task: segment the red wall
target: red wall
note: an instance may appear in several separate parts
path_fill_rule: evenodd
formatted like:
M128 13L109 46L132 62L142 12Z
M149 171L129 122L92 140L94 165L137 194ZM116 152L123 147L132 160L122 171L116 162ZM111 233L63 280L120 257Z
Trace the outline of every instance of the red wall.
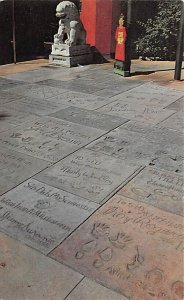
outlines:
M97 7L96 16L96 25L97 29L96 32L96 47L100 52L104 54L109 54L110 52L111 46L111 42L112 22L112 4L113 0L96 0L97 2L96 9Z
M96 0L83 0L81 1L82 7L80 17L87 33L87 43L90 44L92 45L90 46L95 46L96 42Z
M102 54L109 54L114 52L115 46L115 31L117 26L121 8L121 1L115 0L81 0L82 6L81 14L80 16L84 26L87 32L87 43L91 44L91 45L96 47Z

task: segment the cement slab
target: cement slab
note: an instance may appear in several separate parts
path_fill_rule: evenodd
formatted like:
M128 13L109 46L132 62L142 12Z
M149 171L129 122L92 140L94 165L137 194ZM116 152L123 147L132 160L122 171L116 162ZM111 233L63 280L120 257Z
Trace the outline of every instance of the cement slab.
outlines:
M17 111L22 112L39 115L41 116L43 115L47 115L55 112L61 109L63 109L67 107L67 105L56 103L50 100L46 100L45 98L44 100L40 99L26 98L21 100L10 102L12 103L6 103L8 104L2 106L3 109L13 109Z
M49 117L43 117L34 122L31 122L23 126L19 126L14 129L9 131L5 133L0 133L0 143L4 145L10 149L52 162L58 161L67 155L87 144L105 133L105 131L99 130L93 128L85 127L80 125L65 121Z
M83 82L85 81L80 81L79 79L75 79L75 80L68 81L66 84L66 89L73 91L80 92L82 91L84 93L88 93L90 94L98 91L103 89L104 88L103 86L91 83L92 84L88 83Z
M7 91L2 91L1 89L0 94L0 105L8 103L13 101L25 99L26 97L24 96L20 96L22 95L15 94L10 91L11 92Z
M184 116L183 112L178 112L174 114L164 121L160 123L160 127L161 126L168 128L184 133ZM183 145L184 143L184 135L183 137Z
M27 85L16 87L11 89L11 93L19 94L20 95L31 98L46 99L56 96L65 92L65 90L54 87L44 85L36 84L27 84Z
M69 156L60 162L56 164L52 167L42 172L35 177L38 180L67 191L95 202L99 203L106 199L113 192L121 185L130 177L135 173L138 168L137 166L129 166L122 162L121 160L91 151L90 150L82 149Z
M48 84L49 86L56 87L61 89L61 88L72 91L79 92L88 93L92 93L99 90L103 88L104 87L99 86L93 82L86 82L83 80L77 78L67 81L65 81L50 79L42 82L38 82L40 85L41 83L44 85Z
M165 108L168 109L180 112L184 112L184 97L181 97L180 99L174 102Z
M106 97L111 99L111 103L113 100L110 98L113 97L123 92L115 89L105 88L101 90L94 93L93 95L95 94L97 96L102 97Z
M76 196L65 192L34 180L30 179L7 193L0 198L0 230L15 238L20 240L32 247L46 254L50 252L53 249L87 218L98 208L98 205Z
M42 160L39 160L31 157L8 149L1 146L0 147L0 195L1 195L14 187L32 176L42 170L49 165L48 163Z
M154 298L161 299L182 299L184 285L182 265L183 259L183 218L179 216L166 212L164 212L154 207L117 195L110 200L82 225L67 239L62 244L52 251L50 255L59 261L64 263L77 270L86 276L96 280L104 285L121 293L130 299L137 300L150 300Z
M53 97L51 101L54 102L69 106L73 106L90 110L94 110L103 106L111 102L112 102L112 100L108 98L100 97L95 95L82 93L83 92L76 92L68 91L68 92L61 94L57 96Z
M149 165L155 166L163 169L180 173L184 172L183 171L183 166L184 162L183 149L182 145L178 146L177 144L170 145L168 141L166 144L163 138L163 142L157 143L154 139L152 142L146 139L147 138L143 134L131 131L124 130L124 125L112 131L86 146L87 149L108 155L111 157L116 157L133 166L134 165L144 166Z
M4 121L13 125L18 125L26 123L32 121L36 121L34 120L38 119L38 116L25 111L20 111L13 109L14 105L12 105L12 104L14 101L9 104L1 106L1 113L3 116L2 122L4 122Z
M113 73L114 77L113 75L114 80L109 80L111 81L106 82L106 88L108 88L116 90L116 89L123 92L129 90L129 89L133 89L143 85L143 82L140 80L130 80L130 79L119 76L117 76ZM98 83L99 85L102 83Z
M140 122L132 121L127 122L127 123L120 127L121 129L136 132L134 133L141 134L147 141L159 144L162 144L162 146L167 145L167 149L172 144L183 147L183 141L184 135L179 132L174 131L164 127L165 126L161 125L168 121L170 118L174 118L175 114L172 115L172 116L167 119L156 126L147 125Z
M161 170L154 168L146 168L142 171L125 186L118 193L122 195L154 206L174 213L180 215L184 215L183 198L184 181L182 176L178 176L178 175L170 172Z
M87 300L85 299L91 300L95 300L93 299L100 300L128 300L127 298L111 290L104 287L105 286L100 285L93 281L87 278L84 278L68 296L66 299L67 300Z
M48 68L43 67L34 70L17 73L15 74L7 75L6 78L14 80L21 81L28 83L35 83L39 81L45 80L49 78L58 74L62 73L61 70L60 70L56 68L52 69L48 69Z
M15 125L10 124L3 120L6 119L6 116L2 115L0 115L0 132L8 131L9 130L15 127Z
M147 83L132 89L132 90L122 94L116 95L118 96L113 97L113 99L118 99L122 101L123 102L132 102L137 104L146 105L150 105L155 106L161 108L165 108L163 107L167 106L178 99L183 95L183 92L169 88L163 87L164 86L159 86L153 83Z
M1 77L0 78L0 89L3 90L8 90L15 87L19 85L25 84L25 82L15 81L17 80L12 80Z
M55 87L63 89L66 87L67 83L65 80L53 79L52 78L50 79L45 80L38 82L37 83L37 84L41 85L52 86L50 87ZM69 81L71 81L70 78ZM60 78L63 79L65 78ZM74 79L73 77L72 79Z
M128 80L122 77L121 78L117 77L119 78L114 77L111 81L109 81L105 84L97 83L97 85L103 87L103 89L93 93L99 96L106 97L112 97L123 93L133 89L141 85L142 87L142 82L137 80Z
M79 282L82 278L82 275L66 267L22 244L12 239L1 233L0 234L0 265L0 274L1 278L0 283L1 299L12 300L51 300L51 299L58 300L64 299Z
M0 77L0 87L2 87L4 85L14 82L13 80L7 79L3 77Z
M147 105L139 104L127 101L128 102L122 102L121 100L117 100L97 110L100 112L105 113L106 113L111 115L123 117L132 120L136 120L146 124L150 124L155 125L159 123L173 114L173 110L168 110L160 109L155 106L151 106Z
M95 73L84 72L83 74L79 74L78 77L82 82L85 81L83 82L95 83L93 82L98 83L108 83L114 81L112 82L116 82L117 81L115 77L114 78L114 74L104 74L102 75L95 72Z
M108 131L113 129L127 122L129 120L121 118L99 113L95 111L92 111L71 106L65 109L58 111L50 116L54 116L53 117L65 120L87 126L104 130Z

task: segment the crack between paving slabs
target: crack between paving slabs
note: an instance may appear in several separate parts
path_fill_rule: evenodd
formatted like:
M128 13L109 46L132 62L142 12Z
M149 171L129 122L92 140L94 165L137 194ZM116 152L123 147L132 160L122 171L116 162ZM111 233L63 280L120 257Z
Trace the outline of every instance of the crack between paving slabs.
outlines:
M173 111L173 113L167 117L156 124L156 126L160 125L160 124L168 119L179 112L175 111ZM177 130L170 128L168 128L168 129L177 131ZM167 129L167 127L162 127L163 129L166 128ZM165 109L164 107L163 110Z
M181 97L177 99L173 102L163 108L164 109L166 109L173 110L168 108L171 104L173 104L180 100L184 97L184 93L182 97L181 95ZM179 112L175 110L174 110L172 111Z
M83 276L81 280L74 286L68 294L63 300L67 300L68 297L75 289L85 278L85 276ZM78 273L79 273L79 272L78 271Z

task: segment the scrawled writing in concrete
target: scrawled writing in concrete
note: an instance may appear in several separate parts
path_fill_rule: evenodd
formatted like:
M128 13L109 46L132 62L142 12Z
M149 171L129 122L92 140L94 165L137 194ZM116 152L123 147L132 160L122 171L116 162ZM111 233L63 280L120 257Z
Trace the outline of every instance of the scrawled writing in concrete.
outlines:
M48 163L42 160L37 159L8 149L1 146L0 153L0 195L7 191L15 186L44 168L49 165Z
M168 211L176 213L183 216L183 204L182 200L183 196L183 190L184 184L182 176L169 172L153 168L145 168L140 174L126 185L119 193L121 194L143 202L148 203L163 209L167 209Z
M78 197L33 180L29 180L0 198L0 228L5 232L11 235L24 240L28 244L45 253L49 252L54 246L65 238L70 232L90 215L97 207L97 205L89 203L85 200Z
M89 150L83 149L70 156L58 163L52 167L42 172L34 178L42 181L57 187L68 191L98 203L104 199L107 196L127 178L136 171L137 167L131 167L124 164L122 169L122 162L116 158L112 158L102 154L98 154L94 152Z
M138 300L155 298L156 299L178 299L174 297L183 289L183 277L181 265L183 260L183 221L181 217L158 209L143 203L138 202L118 195L116 195L110 200L95 213L69 237L60 245L52 251L51 256L82 272L86 276L95 278L108 287L116 289L128 298Z
M27 125L27 127L23 126L18 127L17 126L15 130L9 131L8 135L0 134L0 139L1 143L8 147L17 151L25 153L35 157L41 158L51 162L60 160L60 159L77 149L83 146L99 136L103 135L103 131L92 128L85 127L80 125L71 123L66 121L58 120L53 118L45 117L34 123L32 122Z

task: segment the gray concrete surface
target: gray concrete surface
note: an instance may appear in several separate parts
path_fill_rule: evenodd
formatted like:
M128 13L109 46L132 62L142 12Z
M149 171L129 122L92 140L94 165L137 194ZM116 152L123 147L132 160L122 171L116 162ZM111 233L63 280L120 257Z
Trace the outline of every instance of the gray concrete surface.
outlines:
M173 299L182 299L184 284L180 278L181 270L178 263L173 269L173 256L182 254L183 246L180 233L183 213L183 167L184 163L183 146L183 108L184 90L182 85L171 82L166 71L171 67L158 62L149 69L157 73L150 75L138 75L125 79L113 73L113 65L109 64L78 67L73 69L42 67L30 71L11 67L5 76L0 76L0 101L1 105L0 120L0 278L0 300L55 300L76 299L85 300L89 299L102 300L150 300L153 295L160 300L172 294ZM115 194L117 198L126 197L126 202L134 203L135 215L139 213L139 208L144 207L150 212L147 217L151 218L153 212L159 215L159 222L164 222L166 214L169 221L163 225L165 234L159 247L163 244L163 249L157 248L157 255L151 252L160 242L150 239L152 248L147 248L146 235L142 234L142 247L134 232L139 232L139 228L130 223L128 230L134 237L134 246L129 245L128 252L135 254L131 265L140 264L140 255L134 249L145 248L156 270L150 288L144 270L149 274L150 262L144 261L142 269L136 269L136 278L132 270L130 279L122 277L120 270L125 260L121 261L117 255L116 266L108 266L109 273L104 269L104 278L99 269L94 277L92 266L81 267L80 260L78 267L67 258L68 267L64 266L62 260L57 259L57 250L56 257L47 257L54 248L62 249L65 245L78 241L76 233L80 235L80 241L88 239L80 228L94 219L98 221L98 212L106 202L109 213L112 209L110 198ZM154 284L162 272L162 259L164 248L172 257L163 260L167 270L172 270L172 275L163 277L163 286ZM103 223L98 234L103 235L107 223L116 225L115 219L122 215L122 207L117 207L118 214L112 213L110 218L103 216ZM133 65L134 72L146 72L146 62ZM119 279L112 286L110 276L114 276ZM172 218L178 222L175 227L171 222ZM118 220L117 225L122 230L122 223ZM90 250L87 240L86 251ZM104 259L108 259L108 249ZM158 72L164 68L166 73ZM101 252L97 251L95 255L99 256ZM141 275L142 281L136 281ZM131 211L126 210L127 217Z

